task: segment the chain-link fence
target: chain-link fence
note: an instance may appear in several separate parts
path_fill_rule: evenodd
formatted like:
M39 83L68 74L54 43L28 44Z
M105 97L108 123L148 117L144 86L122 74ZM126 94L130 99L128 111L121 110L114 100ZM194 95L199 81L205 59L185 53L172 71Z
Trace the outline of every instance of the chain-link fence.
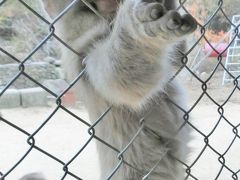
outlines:
M227 172L229 179L239 180L240 172L240 156L232 157L235 161L233 167L232 162L225 158L230 152L235 144L239 143L240 137L238 132L240 124L239 116L237 118L237 123L232 121L226 114L226 107L229 103L230 99L238 94L240 89L238 82L240 75L232 72L231 69L227 68L224 63L224 54L231 48L233 43L239 36L240 20L238 24L232 22L230 17L225 13L224 6L224 0L216 0L214 3L214 10L211 14L207 16L207 20L199 23L198 35L191 42L187 52L181 52L182 56L182 64L173 78L180 76L181 72L187 72L190 78L199 84L199 95L188 109L184 109L174 102L172 102L180 111L184 113L183 119L183 123L180 129L185 126L189 126L200 138L203 146L195 151L199 152L191 162L183 162L175 157L178 162L185 168L185 179L201 179L193 169L201 160L208 150L216 157L215 164L208 165L209 161L204 161L205 167L218 166L218 169L213 179L227 179L221 177L223 172ZM74 162L84 151L88 147L92 141L97 141L116 152L116 159L118 159L118 163L112 170L112 172L106 177L110 180L123 164L124 165L142 174L143 179L149 179L161 160L157 160L155 164L152 165L152 169L143 171L124 160L124 154L130 147L144 127L144 120L140 119L139 128L124 149L118 149L98 136L94 129L101 123L105 123L104 118L112 108L110 107L92 124L75 113L70 108L66 107L62 104L62 97L75 86L79 79L83 77L84 70L79 74L61 94L57 94L32 77L25 71L25 67L31 57L53 38L63 45L78 56L78 52L72 48L70 44L65 43L62 39L55 34L55 24L63 18L76 4L78 0L70 1L68 5L51 23L32 7L30 6L29 1L19 0L19 5L24 6L26 11L30 12L49 27L49 32L31 51L25 58L21 59L16 58L15 55L7 51L4 47L0 47L0 51L10 58L14 62L18 64L18 71L7 84L0 90L0 98L11 86L11 85L21 77L24 77L44 90L56 100L56 105L48 117L36 128L34 132L30 132L20 127L10 120L0 116L1 124L9 126L11 130L17 130L27 138L28 148L21 157L11 167L6 170L2 171L3 164L0 161L0 180L5 179L18 168L33 151L37 151L59 164L63 174L61 179L69 178L78 179L84 179L81 175L71 171L71 166ZM74 155L67 161L63 160L59 157L49 152L36 143L37 136L47 125L59 111L63 111L73 118L86 128L86 132L89 132L89 137ZM222 16L232 29L231 37L227 45L221 51L210 42L206 34L208 28L219 14ZM213 120L213 125L208 132L204 131L190 120L192 112L196 109L203 98L207 98L210 103L214 104L215 110L218 113ZM214 66L206 78L203 78L196 70L192 60L197 53L200 42L204 40L216 54ZM216 99L209 86L214 76L221 67L226 75L232 78L230 82L231 86L226 98L220 102ZM228 139L227 145L223 145L226 149L220 152L211 141L211 138L218 129L221 123L225 123L231 132ZM184 1L180 0L180 9L195 16L189 10L187 6L188 0ZM95 12L97 16L101 16L90 4L82 0L85 4ZM0 1L0 7L5 7L7 0ZM235 6L238 6L238 2L234 0ZM198 170L203 174L205 170ZM227 110L231 113L231 109ZM8 154L3 155L8 157Z

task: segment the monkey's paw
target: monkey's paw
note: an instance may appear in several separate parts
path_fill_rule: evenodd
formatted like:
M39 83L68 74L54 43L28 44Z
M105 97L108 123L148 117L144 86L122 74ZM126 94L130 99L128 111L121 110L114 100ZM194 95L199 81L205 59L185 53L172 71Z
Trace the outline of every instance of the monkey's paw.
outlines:
M195 19L190 15L188 14L180 15L180 13L175 10L171 10L167 11L164 6L162 2L148 2L138 1L140 2L135 3L133 9L133 15L137 29L143 33L148 36L154 37L158 37L164 40L173 40L173 41L193 32L197 27L197 23Z

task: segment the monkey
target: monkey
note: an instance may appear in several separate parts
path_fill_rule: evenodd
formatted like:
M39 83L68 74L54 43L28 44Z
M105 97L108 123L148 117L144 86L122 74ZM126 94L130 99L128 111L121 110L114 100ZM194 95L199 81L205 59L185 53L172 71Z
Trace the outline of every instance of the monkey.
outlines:
M100 160L101 179L126 180L137 180L146 178L152 180L179 180L184 179L184 170L179 160L185 162L189 150L187 144L190 140L190 130L187 126L181 127L185 122L183 117L184 113L179 107L186 108L185 91L176 78L172 79L176 65L181 63L181 55L180 50L184 52L184 39L197 28L197 21L189 14L180 14L177 10L177 0L97 0L93 1L89 0L86 2L97 11L97 15L81 1L77 1L54 25L55 33L75 50L79 55L75 55L63 46L61 61L67 79L70 83L83 71L83 76L74 84L74 89L88 112L90 120L93 124L110 107L109 111L95 127L95 134L109 144L119 150L118 153L101 142L96 142ZM50 17L55 18L71 2L67 0L61 0L57 2L53 0L42 0L43 6ZM124 161L114 173L113 172L120 161L119 154ZM129 143L136 134L138 134L130 145Z

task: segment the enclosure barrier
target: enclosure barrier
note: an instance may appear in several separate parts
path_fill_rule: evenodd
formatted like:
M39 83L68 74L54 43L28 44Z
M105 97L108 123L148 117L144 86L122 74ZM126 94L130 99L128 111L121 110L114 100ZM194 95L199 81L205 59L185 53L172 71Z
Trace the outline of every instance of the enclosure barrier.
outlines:
M238 82L240 75L236 77L229 72L224 66L223 61L223 55L231 45L231 41L223 52L218 52L211 44L205 36L206 29L207 27L218 13L221 13L226 19L235 29L235 34L232 41L239 35L239 26L232 23L223 10L224 0L218 0L216 3L217 7L212 15L205 24L198 23L201 34L193 46L189 48L187 52L181 52L182 56L181 60L182 62L182 66L172 79L176 77L180 71L185 70L189 72L191 76L201 83L202 93L194 104L188 109L184 109L174 102L171 102L184 113L183 119L183 123L179 131L185 126L189 126L194 131L195 131L203 138L205 145L194 161L190 165L177 159L175 159L181 163L185 170L185 179L198 179L191 170L193 166L197 163L204 153L207 147L209 149L218 156L218 162L221 166L215 178L218 179L223 171L227 171L232 175L231 179L238 180L240 176L240 162L239 165L239 170L237 171L232 170L225 160L225 156L235 142L240 140L239 132L240 120L238 125L234 125L225 117L224 108L233 94L239 92L240 88ZM26 136L29 149L22 156L8 171L2 172L0 171L0 180L7 179L8 175L15 170L33 150L39 151L44 155L54 160L63 166L63 174L61 179L64 179L68 176L79 180L83 179L78 175L74 174L68 166L80 155L93 139L103 144L117 153L116 159L120 162L114 167L112 167L112 172L108 175L107 179L110 179L118 170L123 164L137 171L141 171L143 179L148 179L148 178L157 166L161 159L160 159L153 165L151 170L146 172L138 169L124 160L124 154L138 136L144 126L144 118L140 120L139 128L135 135L129 142L124 149L118 149L104 140L98 137L97 133L95 132L95 128L104 118L111 109L110 107L92 124L89 123L75 114L68 108L62 104L61 99L65 93L69 91L82 76L84 72L84 69L69 86L59 95L56 94L30 76L25 71L25 65L28 61L50 38L54 38L65 46L74 53L78 54L75 50L71 48L71 44L67 44L55 34L55 23L59 21L79 0L74 0L54 19L50 22L45 18L39 14L24 0L18 0L26 9L26 11L30 11L38 18L49 26L49 34L23 59L17 59L14 54L10 54L4 47L0 47L0 51L11 58L15 62L19 64L19 71L0 92L0 100L1 102L1 97L20 76L24 76L51 95L55 97L57 106L52 112L32 134L14 124L10 121L0 116L0 122L4 123L13 129L17 130ZM78 121L88 127L89 138L74 156L66 162L57 157L38 146L35 142L35 137L45 126L60 109L64 111L73 117ZM203 38L218 55L217 58L218 62L209 77L204 81L194 72L187 65L189 59L189 55ZM191 113L197 106L203 96L207 96L211 102L215 104L218 108L219 118L215 126L209 134L205 134L197 127L192 124L189 120ZM233 79L232 83L234 87L226 100L220 105L208 92L208 83L211 79L219 67L222 67ZM224 153L221 153L212 146L209 140L210 137L221 121L224 121L231 126L233 135L234 136L229 146ZM179 0L180 4L179 8L181 8L187 13L189 13L185 6L186 0ZM0 5L1 6L8 1L6 0L1 0ZM86 1L82 0L88 7L90 6ZM100 15L96 10L92 9L98 16Z

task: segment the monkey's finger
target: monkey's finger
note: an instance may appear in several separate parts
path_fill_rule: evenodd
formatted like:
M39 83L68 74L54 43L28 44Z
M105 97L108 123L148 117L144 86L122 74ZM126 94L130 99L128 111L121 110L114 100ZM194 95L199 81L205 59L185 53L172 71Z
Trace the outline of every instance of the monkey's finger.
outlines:
M142 3L135 7L135 15L140 22L145 22L152 21L156 20L160 18L164 15L165 11L165 8L159 3Z

